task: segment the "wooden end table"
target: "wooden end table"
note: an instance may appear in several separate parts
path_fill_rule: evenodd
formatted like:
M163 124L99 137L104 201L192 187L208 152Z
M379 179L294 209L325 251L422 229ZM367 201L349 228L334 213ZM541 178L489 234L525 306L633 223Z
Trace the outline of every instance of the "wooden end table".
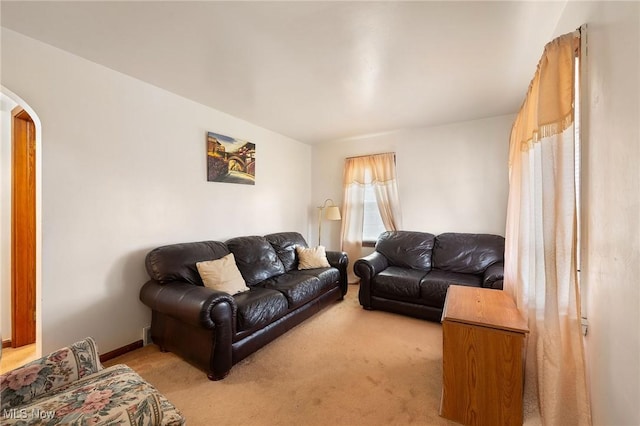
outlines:
M528 329L527 324L518 311L514 302L506 292L499 290L453 285L448 289L442 317L443 333L443 385L440 416L467 425L522 425L524 349Z

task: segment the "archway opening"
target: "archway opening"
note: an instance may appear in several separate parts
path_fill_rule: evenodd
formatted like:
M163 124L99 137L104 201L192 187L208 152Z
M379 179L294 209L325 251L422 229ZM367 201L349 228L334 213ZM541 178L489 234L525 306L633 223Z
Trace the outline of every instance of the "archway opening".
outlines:
M8 357L16 366L42 355L41 280L41 124L36 113L24 100L6 88L0 87L0 111L2 115L2 130L0 148L0 236L0 267L1 297L0 316L3 348L23 348L10 357L3 356L3 371Z

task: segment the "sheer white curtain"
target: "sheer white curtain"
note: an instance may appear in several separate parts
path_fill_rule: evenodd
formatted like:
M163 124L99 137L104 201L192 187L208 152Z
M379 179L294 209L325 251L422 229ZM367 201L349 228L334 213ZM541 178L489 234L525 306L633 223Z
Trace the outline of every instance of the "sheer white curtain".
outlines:
M372 155L348 158L345 160L344 181L343 216L341 239L342 250L347 253L351 265L362 255L362 246L365 185L374 185L377 204L386 230L396 230L401 228L400 222L401 218L396 176L395 153L385 153ZM358 281L351 266L347 278L350 283Z
M574 95L575 82L574 77L575 56L579 49L579 32L558 37L547 45L522 107L512 127L509 162L509 190L505 258L505 290L512 294L523 316L528 319L530 334L527 347L525 393L538 399L543 425L590 425L591 421L580 319L580 305L576 258L577 250L577 217L575 184Z

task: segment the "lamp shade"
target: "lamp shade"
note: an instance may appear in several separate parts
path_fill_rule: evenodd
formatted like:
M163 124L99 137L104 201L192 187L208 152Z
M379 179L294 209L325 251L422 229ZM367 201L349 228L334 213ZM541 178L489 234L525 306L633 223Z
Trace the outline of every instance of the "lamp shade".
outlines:
M340 211L338 206L333 205L327 207L325 213L325 217L327 220L336 221L341 220L341 216Z

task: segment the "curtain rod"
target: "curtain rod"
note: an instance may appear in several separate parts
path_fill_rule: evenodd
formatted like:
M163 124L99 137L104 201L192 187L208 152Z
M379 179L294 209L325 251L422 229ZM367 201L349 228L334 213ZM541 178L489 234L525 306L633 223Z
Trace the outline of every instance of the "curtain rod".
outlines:
M395 152L385 152L385 153L367 154L363 155L346 157L345 160L347 159L351 159L367 157L379 155L389 154L393 154L395 157Z

